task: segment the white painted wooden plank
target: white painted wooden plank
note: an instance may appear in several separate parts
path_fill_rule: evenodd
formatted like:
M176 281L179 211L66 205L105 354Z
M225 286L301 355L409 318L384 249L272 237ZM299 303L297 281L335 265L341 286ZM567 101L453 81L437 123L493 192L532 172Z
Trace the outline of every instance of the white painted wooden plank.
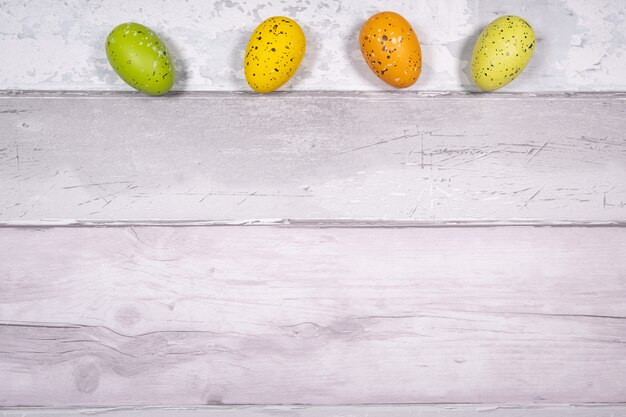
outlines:
M337 228L232 227L2 228L0 236L0 406L43 406L257 404L469 403L530 404L621 402L626 396L626 227Z
M590 95L462 95L295 93L262 97L245 94L191 94L155 99L136 95L8 94L0 95L0 221L5 224L37 224L47 221L236 221L252 219L378 219L394 221L620 221L626 219L626 102L624 94Z
M195 417L199 416L212 417L275 417L279 416L292 417L459 417L603 417L626 417L626 405L588 405L576 406L566 405L544 406L501 406L490 404L462 405L454 404L444 405L404 405L382 406L341 406L337 407L321 406L209 406L194 408L170 408L136 407L77 409L56 409L24 408L0 410L0 417L55 417L76 416L139 417Z
M509 91L624 91L626 83L623 73L626 66L626 3L622 0L508 0L504 3L497 0L399 0L392 2L381 0L317 0L311 1L225 0L213 1L197 0L158 2L150 0L94 0L87 2L36 2L25 0L3 1L0 8L0 49L6 57L0 67L0 89L107 90L129 90L108 66L104 49L105 37L114 26L129 20L142 22L157 31L169 45L178 71L178 78L175 88L181 90L248 90L243 75L243 53L251 32L265 18L275 15L287 15L297 20L303 27L308 40L307 54L295 78L283 88L299 90L381 90L389 88L372 74L364 63L358 48L358 29L369 16L378 11L392 9L404 15L412 24L421 40L424 64L423 74L413 90L463 90L473 88L468 76L469 62L474 41L483 27L500 14L517 14L525 17L534 26L538 39L538 46L528 68L518 80L505 88Z

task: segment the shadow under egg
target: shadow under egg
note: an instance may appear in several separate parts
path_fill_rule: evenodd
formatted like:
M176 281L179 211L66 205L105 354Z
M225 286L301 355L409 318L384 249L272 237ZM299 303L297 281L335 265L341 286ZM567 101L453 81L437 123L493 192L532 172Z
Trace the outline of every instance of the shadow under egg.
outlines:
M472 67L471 63L474 46L480 35L483 29L483 27L475 30L471 35L464 38L461 43L458 68L459 74L459 78L461 82L461 88L463 91L474 92L480 92L481 90L475 86L472 75Z
M258 26L249 25L236 31L235 32L233 41L235 45L233 48L230 48L229 63L229 67L231 70L229 76L232 85L236 86L235 91L253 91L246 81L244 70L244 64L246 49L252 35Z
M345 56L347 56L349 60L349 64L355 71L360 80L364 82L368 86L360 86L357 89L366 87L367 90L370 85L372 90L387 90L394 89L382 80L383 79L378 78L368 65L363 56L360 43L360 32L362 27L366 20L363 21L352 26L349 32L350 34L343 43Z
M177 95L183 92L187 89L189 75L185 60L178 43L175 41L176 37L171 37L159 30L155 32L165 45L170 55L173 65L175 73L174 79L174 83L170 91L166 95Z
M306 84L305 80L312 77L316 63L318 62L319 52L322 48L322 44L318 38L318 33L309 26L302 23L296 20L296 21L304 33L306 46L304 55L297 69L290 79L277 90L307 90L306 85L301 84Z

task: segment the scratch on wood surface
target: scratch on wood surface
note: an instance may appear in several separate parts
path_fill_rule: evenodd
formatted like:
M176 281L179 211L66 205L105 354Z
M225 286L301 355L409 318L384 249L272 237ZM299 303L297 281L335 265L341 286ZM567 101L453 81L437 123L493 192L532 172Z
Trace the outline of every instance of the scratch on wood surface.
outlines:
M544 149L548 144L548 142L545 142L536 152L532 153L531 157L528 159L527 164L528 164L534 160L540 152L544 150Z
M233 192L219 191L211 191L207 193L176 193L173 195L182 196L202 196L203 199L209 196L231 196L238 197L242 196L255 197L284 197L305 198L309 198L313 196L309 194L286 194L277 192L275 193L264 193L244 191Z
M0 114L17 114L27 112L28 110L10 109L6 110L0 110Z
M420 134L420 148L421 146L420 152L421 162L420 162L422 171L424 168L424 133Z
M16 177L18 185L18 191L21 192L21 168L19 150L19 144L15 142L15 159L16 163L17 173Z
M378 141L370 144L364 145L349 149L340 151L339 150L338 154L342 154L356 151L361 150L380 145L404 139L411 139L420 136L421 138L423 134L429 132L418 132L415 134L408 135L405 133L400 136L395 137L388 139Z
M543 187L540 187L536 192L524 202L524 207L526 207L530 201L534 199L543 189Z
M591 137L583 135L582 136L576 137L572 137L568 136L567 138L579 141L592 143L597 144L602 144L618 146L626 146L626 143L619 141L609 141L607 136L601 138L597 137Z
M421 199L423 195L425 190L423 189L422 189L413 206L409 213L409 217L412 218L415 213L417 209Z
M245 202L246 201L250 198L256 195L256 192L252 192L247 196L236 204L238 206Z
M62 189L70 189L81 188L94 187L98 187L102 189L100 190L106 191L101 187L104 185L126 184L130 184L133 182L129 181L115 181L113 182L92 183L86 184L82 184L62 187Z

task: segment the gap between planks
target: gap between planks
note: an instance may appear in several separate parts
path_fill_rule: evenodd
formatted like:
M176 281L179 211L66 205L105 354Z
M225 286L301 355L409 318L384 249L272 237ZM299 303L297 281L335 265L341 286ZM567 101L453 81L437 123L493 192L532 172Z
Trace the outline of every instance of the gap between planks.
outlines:
M375 98L384 100L389 99L443 98L447 99L454 98L466 99L470 97L474 100L483 99L566 99L570 100L603 99L622 100L626 99L626 92L577 92L573 91L557 92L495 92L405 91L332 91L328 90L310 91L277 91L270 94L260 94L249 91L174 91L163 96L152 97L136 91L52 90L0 90L0 99L17 97L24 98L74 98L81 99L85 98L102 99L132 98L150 101L160 100L185 99L240 98L266 100L292 98L325 98L368 99Z
M252 405L240 406L169 407L124 407L102 408L20 408L0 409L0 417L56 417L79 416L132 417L195 417L199 416L214 417L230 416L235 417L400 417L558 417L626 417L626 403L613 403L615 404L540 405L454 404L373 405L357 406L352 405L340 406L256 406Z
M503 221L499 220L485 221L448 220L444 221L406 221L353 219L349 220L335 219L258 219L236 220L116 220L74 220L53 219L49 220L25 221L16 220L0 221L0 228L36 228L59 227L130 227L134 226L149 227L210 227L233 226L281 227L320 228L413 228L488 227L626 227L626 220L608 221L535 220L516 220Z

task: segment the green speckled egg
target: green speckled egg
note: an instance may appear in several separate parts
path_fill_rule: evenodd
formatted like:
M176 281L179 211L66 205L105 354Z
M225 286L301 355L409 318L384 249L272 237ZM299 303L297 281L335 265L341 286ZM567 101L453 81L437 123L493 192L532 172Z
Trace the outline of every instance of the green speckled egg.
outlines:
M535 47L535 37L532 27L522 18L515 16L503 16L493 21L483 30L474 46L471 64L472 76L476 85L482 90L489 91L498 89L510 83L522 72L529 62Z
M106 40L106 51L108 60L115 71L124 81L132 87L144 93L157 96L165 94L171 89L174 82L175 74L174 66L166 46L152 30L140 24L131 22L122 24L113 29Z

